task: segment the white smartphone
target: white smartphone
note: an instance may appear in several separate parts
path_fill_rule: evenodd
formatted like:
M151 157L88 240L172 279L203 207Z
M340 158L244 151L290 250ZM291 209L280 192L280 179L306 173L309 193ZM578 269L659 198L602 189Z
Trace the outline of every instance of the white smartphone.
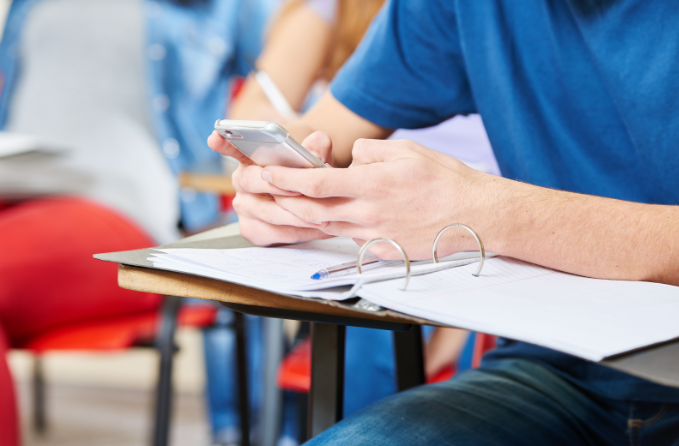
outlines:
M216 131L256 164L262 167L271 166L279 166L300 168L319 167L330 167L292 138L284 128L273 122L237 120L217 120L215 124Z

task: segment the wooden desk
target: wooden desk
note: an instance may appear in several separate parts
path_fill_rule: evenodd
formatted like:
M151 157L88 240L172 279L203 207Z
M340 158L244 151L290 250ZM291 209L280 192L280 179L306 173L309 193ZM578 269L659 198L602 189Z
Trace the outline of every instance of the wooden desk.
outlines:
M119 264L118 283L123 288L137 291L218 301L228 308L238 312L262 316L307 321L312 323L311 337L312 351L312 379L309 397L309 437L315 436L339 421L343 412L344 354L344 335L346 326L353 326L393 330L395 335L395 353L397 377L397 388L401 391L423 384L425 379L420 325L438 325L433 322L387 310L369 311L349 306L344 303L281 295L217 280L174 272L151 269Z
M413 361L413 357L421 356L422 347L420 325L442 325L435 322L398 313L390 310L368 311L346 303L281 295L217 280L173 272L150 269L154 266L146 260L150 250L138 250L128 252L97 255L98 259L119 263L119 286L132 290L219 301L225 306L239 312L271 317L302 320L312 322L312 385L310 395L310 433L315 436L339 420L342 413L342 396L344 344L344 326L355 326L395 330L396 354L397 377L399 391L425 382L422 362ZM664 385L679 387L679 342L673 341L605 360L602 364ZM166 246L171 247L214 248L236 248L253 246L237 235L239 228L235 225L203 233Z
M236 192L233 186L230 178L223 175L191 172L182 172L179 177L179 182L181 187L190 188L202 192L216 193L223 195L235 195Z

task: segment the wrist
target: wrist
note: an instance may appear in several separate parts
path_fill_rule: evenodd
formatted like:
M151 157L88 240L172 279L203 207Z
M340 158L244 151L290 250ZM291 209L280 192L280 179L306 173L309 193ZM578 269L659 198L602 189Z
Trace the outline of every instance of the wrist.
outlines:
M515 244L515 240L520 239L525 226L524 222L526 218L530 219L531 215L526 203L529 192L526 188L531 186L516 181L491 175L486 175L484 187L484 192L481 196L479 218L474 220L479 222L479 234L486 250L499 255L506 255L511 256L513 252L512 248Z

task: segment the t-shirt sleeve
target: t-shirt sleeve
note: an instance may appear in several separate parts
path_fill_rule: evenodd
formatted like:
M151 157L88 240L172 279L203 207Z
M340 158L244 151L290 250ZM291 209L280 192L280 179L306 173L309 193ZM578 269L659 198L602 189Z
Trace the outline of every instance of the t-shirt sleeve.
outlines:
M355 113L374 123L387 128L420 128L437 124L456 114L474 113L476 109L465 70L457 27L454 2L447 0L392 0L387 2L373 23L359 47L336 76L331 85L332 94L343 104Z

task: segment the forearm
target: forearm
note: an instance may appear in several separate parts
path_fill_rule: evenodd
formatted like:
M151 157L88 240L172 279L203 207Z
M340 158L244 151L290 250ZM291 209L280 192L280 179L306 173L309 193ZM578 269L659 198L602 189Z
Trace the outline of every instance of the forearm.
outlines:
M285 126L287 121L274 107L254 77L250 75L238 96L229 109L229 119L242 120L268 121L272 121Z
M487 214L489 242L488 250L567 272L595 278L650 281L675 285L679 285L679 207L636 203L548 189L498 178L494 185L496 201Z
M258 70L263 70L269 77L294 110L300 109L312 85L319 78L319 71L326 59L334 28L303 2L296 6L290 5L286 11L275 20L265 46L256 64ZM231 119L272 121L285 125L287 120L277 112L253 75L250 75L230 110Z
M298 141L303 141L307 136L316 131L323 131L327 133L332 141L332 151L336 167L346 167L351 163L353 146L355 141L360 138L373 139L383 139L388 137L393 131L376 125L355 114L334 98L328 90L315 106L298 120L286 126L291 135Z

